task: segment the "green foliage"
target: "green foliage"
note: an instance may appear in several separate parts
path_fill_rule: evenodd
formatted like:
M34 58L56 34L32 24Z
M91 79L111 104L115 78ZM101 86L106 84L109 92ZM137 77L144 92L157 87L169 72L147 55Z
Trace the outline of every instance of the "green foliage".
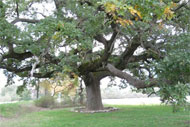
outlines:
M190 91L190 87L189 84L185 84L179 83L172 86L168 85L163 85L161 86L159 92L158 90L158 95L160 95L161 100L164 102L172 104L174 107L174 109L172 110L177 111L177 109L176 108L180 106L186 106L187 102L186 103L187 99L186 97L189 95Z
M38 107L48 108L52 108L54 106L55 102L54 97L50 96L44 96L39 99L35 101L35 105Z
M20 95L20 100L22 100L27 101L32 99L31 96L31 91L26 88L26 90L25 88L23 92L22 90L22 93Z
M62 97L62 101L61 104L65 106L71 107L75 105L72 97L71 97L67 95L63 95Z
M0 18L0 32L1 30L0 36L0 44L3 45L1 44L7 44L8 41L10 41L10 40L13 36L16 40L18 37L18 33L21 31L15 26L10 24L4 19ZM1 42L1 38L3 40L3 39L7 40L7 42L2 43L4 42L2 41ZM7 34L8 33L10 34Z
M177 111L180 106L186 106L187 102L187 98L190 94L190 50L189 52L190 46L190 38L189 33L185 33L175 36L171 37L173 38L168 39L168 43L165 47L165 55L167 56L160 60L154 61L153 65L152 65L151 69L154 74L154 77L158 79L159 83L157 88L148 88L141 90L134 90L138 92L142 92L147 94L150 95L155 94L160 97L163 103L172 104L174 108L172 110ZM139 75L139 70L133 69L137 73L132 72L135 74L139 77L144 78L142 77L147 75ZM134 67L134 64L130 65L132 66L133 65Z
M157 75L160 80L160 87L159 94L164 102L167 101L175 105L184 105L186 101L186 97L189 95L190 95L190 64L190 50L189 52L190 45L189 43L190 39L189 34L183 34L179 36L178 35L175 39L177 40L175 42L171 42L169 46L168 44L168 55L161 61L156 65L156 69Z
M112 15L114 20L119 23L123 26L125 27L125 24L129 25L133 25L133 22L129 19L132 17L134 17L136 21L141 20L142 20L145 22L150 22L154 19L163 19L163 20L167 19L171 19L174 17L174 13L172 10L173 6L174 8L176 4L171 0L165 1L164 2L157 0L143 0L145 1L137 0L126 0L128 1L123 0L117 1L119 0L101 0L103 1L99 2L101 6L102 4L105 6L106 12L111 14ZM115 13L117 14L114 14ZM120 18L121 17L123 18Z
M176 41L175 42L168 45L168 53L166 57L161 61L157 67L157 71L159 75L159 77L164 78L164 77L168 80L169 80L173 83L179 83L177 82L185 83L189 83L190 81L190 50L189 52L190 45L189 43L190 39L189 34L185 35L182 35L178 37L176 37Z
M21 95L24 90L27 89L26 86L27 85L20 85L22 86L18 86L16 92L18 95Z
M61 98L61 102L56 104L61 105L61 107L73 107L80 106L84 106L84 105L86 102L85 96L83 92L81 96L80 94L80 97L77 93L75 96L70 96L66 94L63 94ZM81 97L82 96L82 99Z

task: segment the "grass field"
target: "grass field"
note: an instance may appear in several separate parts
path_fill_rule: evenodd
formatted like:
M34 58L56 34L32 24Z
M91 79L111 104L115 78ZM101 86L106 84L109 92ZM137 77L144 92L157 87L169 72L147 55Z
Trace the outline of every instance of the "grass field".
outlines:
M38 112L34 110L33 112L27 111L27 108L23 109L23 107L18 104L8 104L4 105L0 105L0 127L190 127L190 111L181 111L176 113L172 113L172 108L168 106L116 106L120 109L114 112L104 113L87 114L71 112L69 108L65 109L59 109L39 111ZM20 111L24 110L22 115L18 115L17 111L18 112L22 112ZM28 110L32 110L29 107Z
M19 103L15 103L13 104L4 104L0 105L0 116L5 117L13 117L20 109L20 104Z

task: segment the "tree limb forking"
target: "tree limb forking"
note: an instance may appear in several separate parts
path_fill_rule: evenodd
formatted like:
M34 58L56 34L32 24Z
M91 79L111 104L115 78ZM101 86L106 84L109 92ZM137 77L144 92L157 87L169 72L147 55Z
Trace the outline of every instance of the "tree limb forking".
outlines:
M128 62L133 55L137 48L139 47L140 43L135 42L130 45L127 46L129 47L126 47L125 51L121 54L120 61L117 63L116 67L117 67L123 70L125 68L125 64L128 63Z
M110 71L113 76L116 76L123 79L127 80L128 83L133 86L139 89L143 88L154 87L158 85L157 81L154 79L150 79L149 83L145 83L147 82L139 79L137 79L135 78L129 74L125 72L123 72L120 70L116 68L112 65L111 64L107 64L106 69L107 67L108 71Z

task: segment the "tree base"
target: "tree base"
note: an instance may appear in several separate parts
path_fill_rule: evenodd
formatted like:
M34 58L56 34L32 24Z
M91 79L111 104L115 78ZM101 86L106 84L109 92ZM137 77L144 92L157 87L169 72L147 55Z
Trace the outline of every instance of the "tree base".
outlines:
M111 112L119 110L117 109L119 108L111 107L106 107L102 110L88 110L85 108L76 108L73 110L74 112L85 113L100 113Z

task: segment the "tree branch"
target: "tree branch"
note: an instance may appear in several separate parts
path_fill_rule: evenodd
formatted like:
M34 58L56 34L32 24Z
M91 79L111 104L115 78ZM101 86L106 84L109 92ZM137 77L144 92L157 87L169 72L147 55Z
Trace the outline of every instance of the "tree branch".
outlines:
M50 71L52 72L48 72L44 74L42 73L35 73L34 72L33 77L38 78L51 78L53 74L55 71Z
M181 8L186 6L189 2L189 0L186 1L188 2L184 2L181 4L176 8L171 11L174 11L175 12L181 9Z
M15 10L17 14L17 17L19 17L19 5L17 0L16 2L16 10Z
M129 58L128 62L131 63L138 62L142 60L144 61L148 59L149 58L154 58L152 59L156 58L151 54L145 53L144 54L136 56L134 56L134 55Z
M127 80L128 83L133 86L140 89L143 88L154 87L158 85L157 81L154 79L150 79L149 83L145 83L147 82L139 79L134 78L134 77L127 73L123 72L120 70L116 68L112 65L111 64L107 64L106 68L111 72L113 76L116 76L123 79Z
M17 18L10 23L12 24L16 24L14 23L20 22L33 23L33 24L41 22L39 21L41 20L32 19L18 18Z
M131 57L139 46L140 46L140 43L138 39L136 38L134 38L131 43L130 45L129 43L125 50L121 55L120 60L116 65L116 67L121 68L119 69L123 69L127 66L126 65Z
M1 65L0 64L0 68L5 69L10 72L17 73L18 73L31 70L32 68L32 66L27 66L22 68L12 67L8 65L5 66Z
M55 5L57 10L61 10L61 6L65 4L65 0L54 0Z
M113 43L116 39L119 32L118 27L117 29L117 24L116 24L112 22L111 25L112 30L113 28L113 33L110 40L109 39L109 43Z
M13 53L10 53L6 55L2 56L2 59L14 58L15 59L20 60L20 61L25 59L28 58L32 57L34 55L30 52L20 53L11 52Z
M99 34L95 36L94 39L101 43L104 43L102 44L107 45L107 40L102 36L104 35Z

